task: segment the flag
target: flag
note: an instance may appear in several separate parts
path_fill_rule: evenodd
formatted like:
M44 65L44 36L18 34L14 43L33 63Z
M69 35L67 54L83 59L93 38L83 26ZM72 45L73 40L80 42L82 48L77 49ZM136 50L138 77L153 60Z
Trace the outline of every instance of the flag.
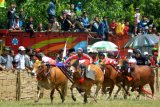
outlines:
M0 7L5 7L5 0L0 0Z
M65 57L66 57L67 53L67 41L66 41L63 51L63 62Z

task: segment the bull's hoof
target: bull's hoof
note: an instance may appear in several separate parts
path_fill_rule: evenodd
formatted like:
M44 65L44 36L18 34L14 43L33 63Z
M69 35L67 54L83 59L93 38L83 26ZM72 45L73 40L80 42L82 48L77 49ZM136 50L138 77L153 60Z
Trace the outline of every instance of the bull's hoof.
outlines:
M39 100L35 100L34 103L37 103L38 101Z
M124 95L124 99L127 99L127 95Z
M132 88L131 91L132 93L134 90L134 88Z
M118 98L117 97L117 95L114 95L114 99Z
M62 103L64 103L65 99L62 99Z
M73 95L72 97L73 101L76 101L76 99Z

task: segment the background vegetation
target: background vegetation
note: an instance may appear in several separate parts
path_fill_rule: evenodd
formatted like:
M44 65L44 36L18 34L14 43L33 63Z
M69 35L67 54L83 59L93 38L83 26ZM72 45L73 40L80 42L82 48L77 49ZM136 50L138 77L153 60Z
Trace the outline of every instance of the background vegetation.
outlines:
M117 20L122 19L122 18L127 20L133 23L134 17L134 11L136 7L140 8L141 15L145 15L149 17L154 19L155 24L158 26L160 25L160 0L56 0L57 2L57 12L57 16L60 16L62 11L62 10L69 9L71 3L75 4L79 1L83 3L82 4L83 10L87 11L89 13L89 17L93 20L94 16L98 15L101 17L105 15L108 16L109 19L114 18ZM19 9L22 8L24 9L26 15L26 19L30 16L32 16L34 19L36 25L40 22L44 23L42 24L47 24L47 15L46 11L50 0L6 0L6 8L0 8L0 24L4 26L1 27L6 28L6 21L7 23L6 15L8 8L11 2L16 2L17 4L17 13ZM159 26L158 29L160 30Z

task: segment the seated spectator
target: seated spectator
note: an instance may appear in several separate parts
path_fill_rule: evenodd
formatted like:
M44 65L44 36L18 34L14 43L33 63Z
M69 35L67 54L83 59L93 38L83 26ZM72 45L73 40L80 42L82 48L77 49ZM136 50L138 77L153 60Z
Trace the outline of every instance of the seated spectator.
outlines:
M110 29L113 35L115 35L116 34L117 24L115 20L116 19L112 19L112 21L109 27L110 27Z
M93 21L91 28L91 32L98 32L99 22L100 24L99 19L99 17L97 15L94 19L94 23Z
M19 16L15 16L16 18L13 24L12 29L15 30L21 30L19 18Z
M67 12L69 13L66 13L66 18L62 24L63 24L62 27L63 25L62 30L67 31L71 31L72 29L73 27L74 29L74 26L71 22L71 13Z
M154 26L150 25L149 24L148 34L152 34L153 32L153 28L152 27Z
M145 26L145 28L143 32L143 34L148 34L149 32L149 27L147 26Z
M54 16L51 20L50 25L51 23L51 31L54 32L58 32L60 30L60 26L58 22L57 22L55 17Z
M63 10L62 15L61 17L60 15L60 19L61 29L64 29L64 21L65 21L67 16L66 15L66 14Z
M33 36L34 31L33 22L33 18L31 17L30 16L26 26L26 31L29 32L31 37Z
M84 28L82 21L82 17L80 16L79 16L75 23L75 31L78 32L83 32L88 30Z
M121 22L119 22L116 30L116 33L120 36L124 35L124 30L125 24L124 20L121 20Z
M139 26L137 27L141 27L144 32L146 26L147 26L148 21L147 17L143 16L141 21L140 22Z
M39 32L44 32L43 25L42 23L39 23L37 30Z
M98 28L98 33L101 38L108 40L109 28L107 18L105 15L103 18L103 20L100 24Z
M89 28L90 24L89 18L86 16L88 16L87 12L83 12L82 22L84 27L85 28Z
M23 30L24 25L25 15L25 14L23 10L23 8L21 8L19 14L20 26Z
M129 26L129 22L126 22L124 29L124 35L129 35L129 28L130 30Z

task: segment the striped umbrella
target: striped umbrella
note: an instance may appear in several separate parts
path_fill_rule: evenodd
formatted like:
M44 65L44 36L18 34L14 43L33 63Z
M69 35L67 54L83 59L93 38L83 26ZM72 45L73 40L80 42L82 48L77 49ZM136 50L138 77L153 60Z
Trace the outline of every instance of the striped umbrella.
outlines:
M129 40L124 46L124 48L132 48L147 47L154 46L157 42L158 44L159 39L158 36L150 34L147 34L143 35L138 35L135 37Z

